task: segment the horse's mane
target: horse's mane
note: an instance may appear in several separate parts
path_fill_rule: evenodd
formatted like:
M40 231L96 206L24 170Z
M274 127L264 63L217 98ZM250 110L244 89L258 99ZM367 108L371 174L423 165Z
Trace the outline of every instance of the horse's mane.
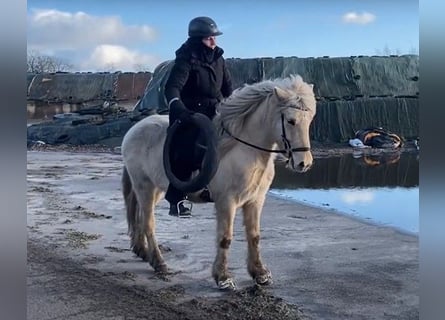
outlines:
M233 135L238 135L247 117L251 114L256 111L258 106L266 99L270 98L275 87L283 89L291 90L301 96L309 95L313 95L312 87L305 83L300 75L291 75L285 78L278 78L274 80L266 80L252 84L247 84L237 89L228 97L220 102L217 106L218 113L214 120L215 125L218 129L223 127L230 131ZM230 138L227 142L234 142Z

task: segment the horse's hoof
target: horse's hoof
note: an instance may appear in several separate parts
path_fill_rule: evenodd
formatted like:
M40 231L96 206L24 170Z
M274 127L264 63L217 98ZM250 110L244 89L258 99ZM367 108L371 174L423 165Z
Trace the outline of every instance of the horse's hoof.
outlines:
M236 285L233 279L231 278L229 278L225 280L218 281L218 287L220 290L224 290L231 291L236 290Z
M272 276L271 272L268 270L265 274L257 276L255 279L256 284L261 285L270 285L273 283Z
M169 282L170 281L170 277L173 273L169 270L166 264L162 264L153 269L155 269L155 276L159 279Z
M132 251L140 258L144 261L147 262L148 260L148 254L146 249L142 247L143 248L135 246Z
M170 274L174 274L171 272L170 271L165 263L159 265L154 268L156 273L159 274L163 274L167 275Z
M155 272L156 279L157 278L161 280L166 282L170 282L171 281L171 277L169 273L159 272Z

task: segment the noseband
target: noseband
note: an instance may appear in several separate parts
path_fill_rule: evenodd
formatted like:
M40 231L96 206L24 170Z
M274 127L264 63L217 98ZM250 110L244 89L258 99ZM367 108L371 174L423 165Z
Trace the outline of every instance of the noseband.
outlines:
M268 149L257 146L241 139L234 136L225 128L223 124L222 125L223 132L226 132L229 136L238 141L253 148L267 152L272 153L288 154L287 155L289 160L293 161L292 153L295 152L305 152L310 151L310 147L300 147L292 148L291 144L286 135L285 127L284 122L284 116L282 112L281 114L282 133L281 135L284 146L285 149Z

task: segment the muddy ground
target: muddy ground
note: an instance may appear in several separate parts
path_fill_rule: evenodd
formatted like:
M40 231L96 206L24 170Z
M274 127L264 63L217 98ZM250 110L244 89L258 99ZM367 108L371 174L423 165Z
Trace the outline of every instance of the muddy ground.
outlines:
M234 292L222 292L217 290L210 273L214 255L214 212L211 204L195 205L193 218L183 219L168 216L168 203L163 200L157 210L157 237L167 262L173 273L166 279L158 279L148 264L137 258L130 250L120 185L121 157L117 149L98 146L33 146L28 152L28 278L28 319L255 319L418 319L418 237L384 227L369 224L345 216L268 196L264 210L262 225L262 256L274 275L274 284L269 287L254 286L245 269L245 243L241 220L237 216L229 265L237 280L238 290ZM314 151L315 158L354 152L346 146L316 147ZM414 151L408 148L404 152Z

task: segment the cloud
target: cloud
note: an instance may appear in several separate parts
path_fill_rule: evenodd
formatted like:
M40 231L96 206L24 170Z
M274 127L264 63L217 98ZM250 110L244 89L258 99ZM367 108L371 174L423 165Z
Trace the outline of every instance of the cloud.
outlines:
M342 16L342 20L344 23L357 24L365 25L373 22L376 18L376 16L370 13L366 12L361 13L361 14L354 12L348 12Z
M341 199L346 203L348 204L363 203L369 203L373 201L374 199L374 193L369 191L357 190L359 191L355 190L354 191L350 191L346 192L341 195Z
M131 50L123 46L106 44L95 47L90 56L81 65L82 70L109 71L146 71L148 70L153 72L156 66L161 62L160 59L152 55L142 54L135 50Z
M114 16L102 17L90 15L83 12L69 13L51 9L33 9L27 18L27 25L28 47L44 52L48 50L52 51L61 50L74 50L94 47L101 44L130 45L145 42L152 42L157 38L157 33L155 29L147 25L125 25L118 16Z
M154 42L157 38L157 30L147 25L125 25L119 16L95 16L82 12L71 13L52 9L34 9L27 15L27 41L28 49L46 55L57 56L66 60L75 65L75 71L153 71L160 61L157 57L139 52L134 48Z

